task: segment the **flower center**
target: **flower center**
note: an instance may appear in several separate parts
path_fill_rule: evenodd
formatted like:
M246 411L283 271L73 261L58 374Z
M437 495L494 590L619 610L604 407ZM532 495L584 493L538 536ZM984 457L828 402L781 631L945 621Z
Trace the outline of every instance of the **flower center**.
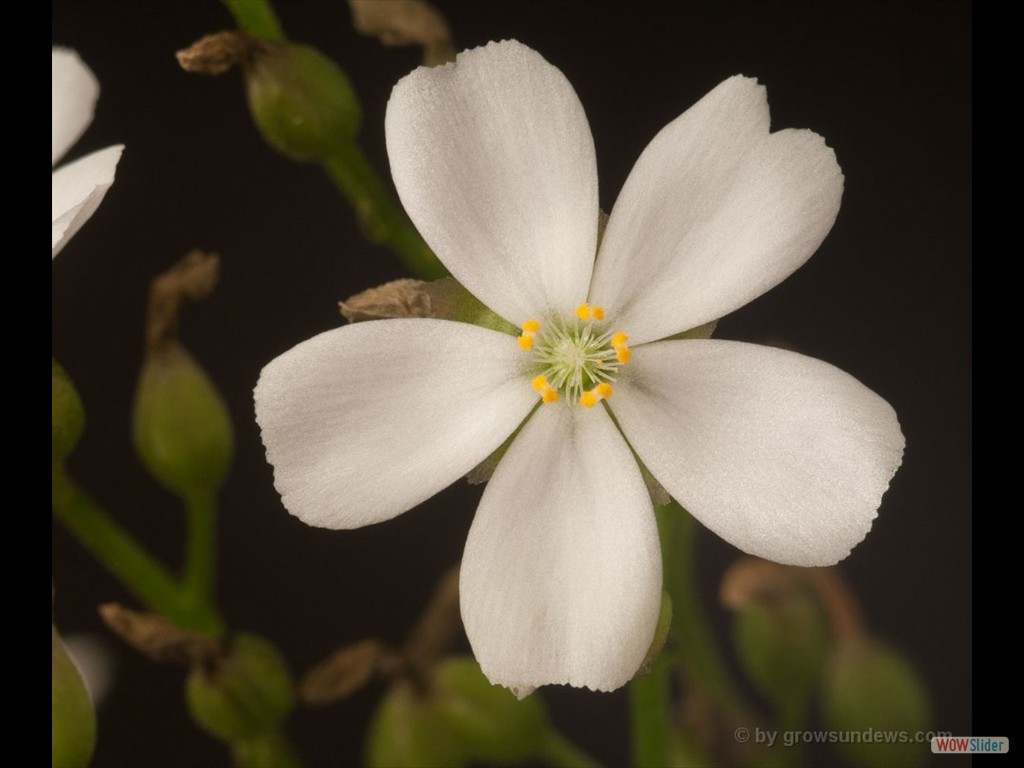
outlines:
M627 363L631 357L626 334L609 330L603 324L604 312L601 307L581 304L568 319L553 319L542 324L535 319L524 322L518 342L521 349L532 352L531 371L535 374L531 382L545 403L555 402L561 397L589 408L612 394L612 385L621 366Z

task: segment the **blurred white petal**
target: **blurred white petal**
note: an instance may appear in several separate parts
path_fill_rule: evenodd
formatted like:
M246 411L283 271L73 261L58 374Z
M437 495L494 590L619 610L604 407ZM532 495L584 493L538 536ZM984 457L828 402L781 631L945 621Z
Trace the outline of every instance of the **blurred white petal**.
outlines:
M113 181L117 164L124 146L116 145L93 153L71 163L64 165L51 173L52 206L52 257L56 256L73 236L95 212Z
M76 52L70 49L53 47L52 52L52 152L51 167L65 154L91 123L99 91L99 84L94 74L82 61Z

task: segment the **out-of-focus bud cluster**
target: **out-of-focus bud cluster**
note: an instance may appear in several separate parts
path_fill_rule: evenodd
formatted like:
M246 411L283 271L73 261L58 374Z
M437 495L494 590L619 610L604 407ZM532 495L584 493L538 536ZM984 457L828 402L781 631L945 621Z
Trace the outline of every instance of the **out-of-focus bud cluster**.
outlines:
M806 726L810 704L816 700L822 723L834 735L834 745L856 768L915 768L927 757L927 744L919 737L931 728L929 697L911 663L901 654L870 634L864 624L854 595L835 569L796 568L745 557L728 570L721 587L722 602L734 611L734 638L738 656L751 680L775 708L782 729Z
M186 698L191 715L198 725L213 736L228 742L244 742L277 731L295 705L295 697L291 677L284 659L271 643L256 635L240 633L231 637L223 655L206 664L193 666L186 682Z

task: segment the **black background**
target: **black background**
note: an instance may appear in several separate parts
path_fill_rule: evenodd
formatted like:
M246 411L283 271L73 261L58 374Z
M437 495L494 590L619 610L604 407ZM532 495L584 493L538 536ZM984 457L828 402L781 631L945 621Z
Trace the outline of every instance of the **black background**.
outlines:
M572 81L589 116L597 148L603 209L609 210L635 158L658 130L731 73L754 75L767 85L774 127L809 127L827 138L847 176L843 204L835 227L815 257L783 285L719 323L718 337L784 343L854 374L894 405L907 437L907 453L869 536L840 567L860 595L871 627L914 660L935 698L934 728L972 734L971 313L971 9L967 3L642 3L442 2L461 48L513 37L537 49ZM286 513L273 489L252 412L251 391L262 365L295 344L338 324L337 300L404 274L394 257L360 238L351 213L320 169L284 160L265 146L249 120L238 73L214 79L185 75L172 54L204 34L232 26L226 10L210 2L60 2L53 5L52 42L77 49L102 82L96 120L68 158L117 142L127 145L114 185L100 210L52 264L52 349L76 383L86 405L88 426L70 470L118 519L170 564L181 556L182 518L177 501L150 481L130 450L130 404L143 346L143 319L149 279L195 246L222 254L222 282L212 299L185 312L181 336L229 398L238 451L222 500L219 600L230 624L271 636L300 672L340 645L371 634L400 643L437 577L459 557L480 490L460 483L395 521L348 533L309 528ZM117 680L100 710L96 765L225 765L227 752L192 726L181 704L181 671L149 664L111 638ZM291 38L318 46L350 72L365 109L363 144L387 180L382 124L390 86L419 62L415 49L387 49L354 33L343 1L279 3L278 11ZM55 524L52 563L58 625L64 633L103 633L94 609L100 601L134 601ZM544 692L562 729L608 764L623 764L628 756L625 696L561 689ZM361 735L381 688L373 685L346 703L294 716L290 731L313 764L354 764L361 754ZM714 604L717 581L737 552L709 533L701 538L700 574L723 639L728 619Z

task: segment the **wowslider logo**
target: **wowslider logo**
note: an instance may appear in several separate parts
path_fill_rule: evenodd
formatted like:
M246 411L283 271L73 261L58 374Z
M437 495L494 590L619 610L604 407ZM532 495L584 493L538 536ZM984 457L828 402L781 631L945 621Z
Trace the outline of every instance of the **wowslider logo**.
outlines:
M948 736L936 736L931 739L931 752L938 754L957 754L961 753L982 754L1005 753L1009 752L1009 742L1007 737L984 737L968 736L964 737Z

